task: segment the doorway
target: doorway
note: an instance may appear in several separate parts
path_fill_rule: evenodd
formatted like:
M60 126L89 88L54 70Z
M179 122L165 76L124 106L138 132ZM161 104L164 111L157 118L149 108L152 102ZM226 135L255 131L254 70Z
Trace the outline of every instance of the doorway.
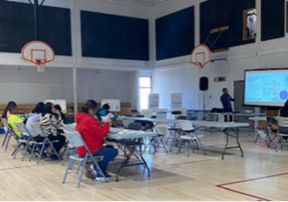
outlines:
M234 103L234 111L236 111L242 113L246 110L252 110L253 112L254 108L253 107L243 106L244 102L244 80L239 80L241 81L234 81L234 98L236 99ZM252 122L250 120L249 122L249 117L237 116L239 117L235 117L235 120L237 120L237 122L250 123Z

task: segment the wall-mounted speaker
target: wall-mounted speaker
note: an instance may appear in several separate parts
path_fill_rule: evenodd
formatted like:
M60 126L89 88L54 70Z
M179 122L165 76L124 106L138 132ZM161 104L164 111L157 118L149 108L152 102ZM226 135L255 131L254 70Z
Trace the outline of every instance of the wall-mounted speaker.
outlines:
M199 83L200 91L207 91L208 90L209 82L208 78L206 77L200 77Z

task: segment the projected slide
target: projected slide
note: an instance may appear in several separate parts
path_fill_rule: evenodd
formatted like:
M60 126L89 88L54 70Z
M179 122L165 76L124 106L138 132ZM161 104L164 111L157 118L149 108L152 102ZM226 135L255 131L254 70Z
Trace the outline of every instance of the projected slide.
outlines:
M245 91L244 102L246 105L267 106L283 106L288 97L288 69L277 70L273 70L255 70L249 71L248 69L245 73Z

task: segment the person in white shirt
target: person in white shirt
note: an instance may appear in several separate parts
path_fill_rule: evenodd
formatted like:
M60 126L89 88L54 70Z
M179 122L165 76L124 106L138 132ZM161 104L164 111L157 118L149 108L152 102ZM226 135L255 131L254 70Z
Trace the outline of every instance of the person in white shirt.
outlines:
M119 116L115 115L108 110L110 110L110 106L107 104L105 104L101 107L103 108L99 110L96 115L97 115L98 120L101 122L105 122L108 117L112 120L112 121L117 119L117 117Z

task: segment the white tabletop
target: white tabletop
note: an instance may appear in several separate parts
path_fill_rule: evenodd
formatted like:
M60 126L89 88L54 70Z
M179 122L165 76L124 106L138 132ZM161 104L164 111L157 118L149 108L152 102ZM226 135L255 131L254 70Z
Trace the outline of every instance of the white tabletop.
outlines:
M230 128L245 127L249 126L249 123L240 123L236 122L230 123L224 122L208 121L191 121L193 125L200 126L208 127L225 128Z
M117 132L117 134L109 134L107 137L112 139L119 140L135 138L152 137L157 136L157 133L153 132L140 131L134 130L129 130L121 128L110 128L110 132L113 133ZM127 133L123 133L124 130Z
M250 117L249 120L258 121L266 121L267 119L267 117L266 116L263 116L259 117Z
M248 117L255 116L266 116L266 113L234 113L228 112L230 113L208 113L211 115L226 115L241 116L250 116Z
M225 122L207 121L200 121L190 120L190 121L193 125L200 126L209 127L226 128L241 127L245 127L249 126L249 123L229 123ZM125 119L130 120L138 120L149 121L159 123L178 123L179 121L180 120L170 119L156 119L137 117L120 117L117 119L121 120Z

